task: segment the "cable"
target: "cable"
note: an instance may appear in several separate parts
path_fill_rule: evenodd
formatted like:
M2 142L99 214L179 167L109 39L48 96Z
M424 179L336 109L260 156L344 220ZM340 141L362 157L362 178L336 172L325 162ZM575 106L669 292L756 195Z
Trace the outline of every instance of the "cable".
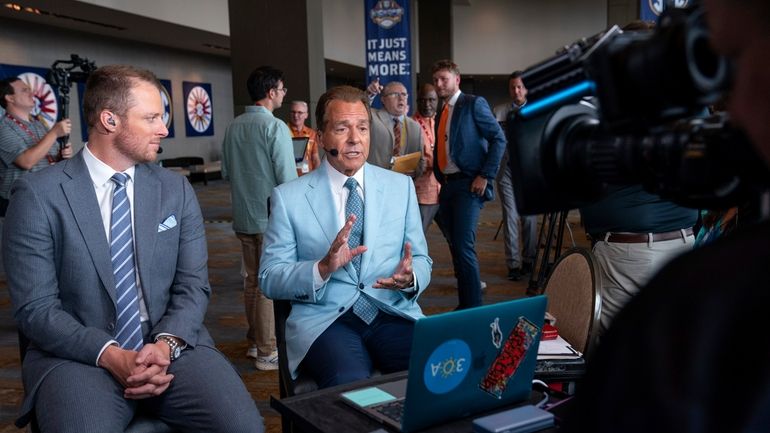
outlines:
M548 385L544 382L540 380L536 379L535 378L532 382L533 385L538 385L543 388L539 390L544 393L544 398L534 406L538 408L543 408L545 405L549 400L549 396L548 392L549 388Z

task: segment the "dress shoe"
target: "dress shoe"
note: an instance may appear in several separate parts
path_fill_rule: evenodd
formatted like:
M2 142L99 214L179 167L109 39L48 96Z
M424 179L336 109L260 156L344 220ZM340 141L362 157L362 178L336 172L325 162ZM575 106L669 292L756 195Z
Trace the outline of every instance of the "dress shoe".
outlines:
M520 266L519 268L515 268L509 269L507 279L513 281L517 281L521 280L524 275Z

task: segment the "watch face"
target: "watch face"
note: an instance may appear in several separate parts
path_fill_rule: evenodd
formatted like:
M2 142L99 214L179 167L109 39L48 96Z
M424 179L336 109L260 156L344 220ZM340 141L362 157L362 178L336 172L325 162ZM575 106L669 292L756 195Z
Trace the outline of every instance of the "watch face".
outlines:
M177 347L173 349L173 352L171 357L173 361L174 360L176 359L180 356L181 352L181 349L178 347Z

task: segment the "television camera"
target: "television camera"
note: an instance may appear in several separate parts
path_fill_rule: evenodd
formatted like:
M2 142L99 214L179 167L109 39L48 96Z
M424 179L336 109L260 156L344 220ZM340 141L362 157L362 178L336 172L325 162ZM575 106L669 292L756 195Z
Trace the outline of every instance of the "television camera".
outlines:
M721 208L737 204L768 187L768 169L755 154L744 134L730 124L728 114L706 115L708 106L719 101L730 85L731 64L712 51L702 9L696 6L684 9L668 8L661 17L656 30L625 32L616 27L566 46L554 56L525 70L521 78L528 89L528 102L507 125L509 155L518 209L522 214L536 214L576 208L598 201L611 185L642 184L646 190L683 205L696 208Z
M56 60L52 65L48 73L47 80L49 84L57 89L61 110L60 119L69 118L70 89L72 82L85 82L91 73L97 69L95 63L85 58L82 58L76 54L71 54L70 60ZM64 146L69 140L69 135L59 138L60 146Z

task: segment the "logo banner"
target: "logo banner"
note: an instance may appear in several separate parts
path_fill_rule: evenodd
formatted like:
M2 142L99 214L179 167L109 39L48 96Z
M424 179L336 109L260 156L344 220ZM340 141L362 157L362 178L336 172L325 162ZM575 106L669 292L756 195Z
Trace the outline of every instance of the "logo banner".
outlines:
M411 93L412 89L411 75L412 71L412 64L409 4L409 0L365 0L366 54L366 81L367 85L374 80L379 78L380 85L384 85L392 81L397 81L402 83L410 94L408 101L410 111L413 106ZM374 102L374 107L382 107L378 97Z

